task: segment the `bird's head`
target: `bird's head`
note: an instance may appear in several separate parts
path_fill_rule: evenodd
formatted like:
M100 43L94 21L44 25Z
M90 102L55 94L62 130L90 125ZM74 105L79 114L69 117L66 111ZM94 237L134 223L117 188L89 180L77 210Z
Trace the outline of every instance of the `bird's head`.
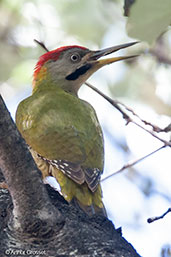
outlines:
M125 48L133 45L137 42L133 42L112 47L108 48L102 50L92 51L86 48L74 45L75 46L69 46L61 47L55 50L46 53L40 57L36 65L34 73L33 86L33 92L43 84L49 84L46 82L50 82L54 85L61 88L66 91L77 95L77 92L81 85L96 71L102 67L108 64L118 61L134 57L135 56L127 56L115 57L100 59L102 57L117 51L123 48Z

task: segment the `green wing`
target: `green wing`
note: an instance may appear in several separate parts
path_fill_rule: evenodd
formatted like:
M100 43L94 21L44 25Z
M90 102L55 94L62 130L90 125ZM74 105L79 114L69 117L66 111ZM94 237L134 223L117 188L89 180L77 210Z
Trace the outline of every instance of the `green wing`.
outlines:
M66 160L71 162L80 164L86 167L103 169L103 139L100 126L93 108L87 103L74 96L63 91L44 91L36 93L21 102L17 110L16 119L17 126L27 143L38 153L45 158L52 160Z

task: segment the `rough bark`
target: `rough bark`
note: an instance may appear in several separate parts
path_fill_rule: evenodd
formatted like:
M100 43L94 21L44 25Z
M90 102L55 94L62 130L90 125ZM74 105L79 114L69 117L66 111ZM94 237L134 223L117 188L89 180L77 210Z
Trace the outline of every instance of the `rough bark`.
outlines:
M11 119L10 115L3 102L2 98L0 98L1 109L0 114L0 165L5 178L12 197L14 206L13 211L13 217L11 217L11 226L19 232L28 230L29 233L35 233L32 225L37 226L37 223L42 222L42 234L47 233L44 230L45 227L50 228L54 226L59 219L60 214L56 210L56 215L54 215L54 206L50 202L46 191L42 183L40 171L37 168L28 150L28 148L24 140L20 135L14 123ZM30 222L30 216L31 218L31 225ZM45 224L48 223L48 226Z
M133 248L122 236L120 230L116 230L111 221L104 217L98 216L89 217L80 210L76 208L72 205L67 203L60 194L49 186L43 184L40 173L35 164L30 154L24 141L17 130L1 98L0 99L0 167L2 172L0 172L0 183L5 179L9 189L0 188L0 256L56 256L99 256L130 257L139 256Z

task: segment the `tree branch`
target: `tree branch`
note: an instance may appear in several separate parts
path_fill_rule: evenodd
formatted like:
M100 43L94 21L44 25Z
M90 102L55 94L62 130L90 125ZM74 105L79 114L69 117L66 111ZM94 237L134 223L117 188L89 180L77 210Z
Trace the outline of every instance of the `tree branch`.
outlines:
M130 112L136 117L143 123L146 125L148 125L152 127L153 131L158 133L161 132L167 132L171 131L171 124L170 124L164 128L163 129L154 124L153 124L150 122L143 119L136 113L135 112L134 110L127 106L123 103L117 100L117 102L118 104L123 106L126 110Z
M131 161L124 165L118 170L107 176L100 181L103 182L113 176L117 174L122 172L122 171L131 167L145 159L150 156L157 152L166 147L165 145L161 147L142 157L135 160Z
M49 51L43 42L41 42L36 39L33 40L39 45L47 52L49 52Z
M16 229L27 232L31 234L36 233L35 230L36 224L42 224L42 230L38 232L43 234L49 232L55 224L60 221L60 217L59 213L50 202L46 191L42 182L41 175L34 162L25 142L20 135L14 123L11 118L9 113L5 105L1 96L0 97L0 127L1 131L0 136L0 165L7 184L12 197L14 206L13 215L12 221L10 225Z
M127 122L126 125L127 125L131 122L137 126L144 130L160 141L166 146L167 146L171 147L171 141L168 141L163 139L158 136L152 131L149 130L145 128L141 125L135 121L127 114L120 108L119 104L121 104L119 101L112 99L104 94L99 90L89 83L87 81L85 84L99 94L103 97L117 109L121 113L123 117L126 121ZM128 111L130 111L135 115L144 123L147 125L151 125L155 131L156 128L157 130L156 126L155 126L149 122L145 121L142 119L129 108L122 104ZM165 130L170 130L170 125L166 127ZM162 131L164 130L157 128Z
M165 213L160 216L152 217L153 218L148 218L147 221L149 223L151 223L155 221L163 218L170 212L171 212L171 208L169 208Z
M170 124L166 127L163 129L162 129L155 125L143 119L133 111L133 110L117 100L111 99L111 98L107 96L88 82L85 82L85 86L86 85L92 89L97 93L107 100L113 106L121 113L123 117L126 121L126 125L127 125L131 122L137 126L144 130L152 136L154 137L163 143L164 145L150 153L142 157L128 163L118 170L107 176L101 180L102 182L113 176L134 165L145 159L153 154L166 147L167 146L171 147L171 141L164 140L154 133L154 131L157 132L169 132L171 128L171 124ZM135 121L124 111L122 109L119 105L119 104L123 106L126 110L130 112L140 120L140 121L146 125L150 125L152 127L153 131L151 131L147 129Z
M109 97L103 93L91 84L89 82L85 82L85 85L92 89L97 93L107 100L110 104L114 106L122 115L123 117L127 122L127 125L130 121L131 123L131 118L122 110L118 104L118 101L116 100L114 100Z

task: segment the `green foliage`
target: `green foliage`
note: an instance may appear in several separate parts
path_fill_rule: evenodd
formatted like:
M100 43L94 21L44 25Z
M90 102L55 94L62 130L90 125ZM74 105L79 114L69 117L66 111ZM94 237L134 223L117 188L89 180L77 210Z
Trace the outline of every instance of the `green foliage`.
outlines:
M112 10L114 6L113 3L111 3L99 0L74 0L70 1L64 1L60 6L58 3L58 11L62 25L65 30L68 34L73 35L77 37L82 41L91 41L99 45L110 23L115 20Z
M171 23L171 0L136 0L134 4L132 6L130 11L130 15L128 19L127 28L128 35L131 37L140 39L142 41L146 41L151 44L152 43L163 33L168 29L168 27Z

